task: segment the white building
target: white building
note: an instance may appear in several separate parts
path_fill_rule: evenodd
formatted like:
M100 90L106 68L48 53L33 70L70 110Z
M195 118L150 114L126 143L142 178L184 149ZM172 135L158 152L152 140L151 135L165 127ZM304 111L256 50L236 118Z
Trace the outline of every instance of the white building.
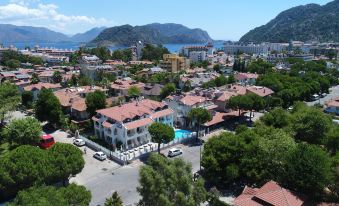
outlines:
M191 62L199 62L207 60L207 55L206 51L191 51L189 54L189 58Z
M123 148L128 149L136 147L151 141L151 137L148 131L148 127L154 122L160 122L173 127L173 110L169 108L167 104L147 99L143 99L141 100L135 101L118 106L99 110L97 111L97 115L93 117L95 133L98 137L103 138L107 142L113 146L122 145Z
M248 54L267 54L269 50L269 48L267 44L235 44L225 43L224 46L224 52L227 54L235 54L239 52L245 53Z

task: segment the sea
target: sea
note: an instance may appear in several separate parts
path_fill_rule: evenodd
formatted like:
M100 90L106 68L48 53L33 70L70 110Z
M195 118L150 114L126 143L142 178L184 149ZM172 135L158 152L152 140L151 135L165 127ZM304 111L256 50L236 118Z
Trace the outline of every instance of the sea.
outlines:
M3 43L3 47L7 47L11 45L19 49L23 49L27 47L33 48L38 45L39 47L61 49L76 50L80 47L86 45L82 43L67 42L49 43L33 42L29 42L31 43ZM167 48L171 53L179 53L180 49L185 46L191 46L206 45L203 43L186 43L184 44L164 44L163 46ZM219 49L221 49L223 45L223 41L215 41L214 43L213 41L214 48ZM123 49L128 47L108 47L113 51L119 49Z

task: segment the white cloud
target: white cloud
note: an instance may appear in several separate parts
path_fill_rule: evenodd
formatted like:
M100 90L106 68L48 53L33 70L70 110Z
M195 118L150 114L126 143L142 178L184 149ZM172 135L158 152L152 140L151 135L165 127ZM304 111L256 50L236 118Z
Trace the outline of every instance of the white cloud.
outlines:
M81 30L88 29L95 26L103 26L112 25L112 23L104 18L96 18L88 16L76 15L69 15L63 14L58 12L58 6L54 4L45 4L38 0L11 0L8 4L4 5L0 5L0 23L8 23L10 24L21 25L40 26L67 33L75 33Z

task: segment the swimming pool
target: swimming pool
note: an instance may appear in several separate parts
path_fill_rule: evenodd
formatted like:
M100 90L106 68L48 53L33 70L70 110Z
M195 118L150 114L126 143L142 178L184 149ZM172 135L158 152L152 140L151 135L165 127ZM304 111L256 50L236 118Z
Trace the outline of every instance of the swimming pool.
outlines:
M189 136L192 132L187 130L176 130L175 133L175 139L177 139Z

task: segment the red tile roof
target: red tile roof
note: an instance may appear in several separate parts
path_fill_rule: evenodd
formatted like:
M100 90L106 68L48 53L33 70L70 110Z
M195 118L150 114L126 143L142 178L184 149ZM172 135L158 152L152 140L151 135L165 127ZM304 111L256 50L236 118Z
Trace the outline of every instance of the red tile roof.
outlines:
M196 105L194 104L200 103L206 101L206 98L204 97L193 95L186 95L186 96L180 99L180 103L181 102L186 105L191 106Z
M48 83L38 82L40 83L30 85L25 87L24 88L25 91L31 91L35 89L38 90L40 90L44 88L47 89L54 89L61 88L61 85L59 84L54 84Z
M272 90L266 87L252 86L250 87L248 87L247 90L248 91L258 95L262 97L268 96L274 93Z
M335 98L330 100L326 102L325 103L326 106L329 107L339 107L339 97L337 97Z
M102 126L106 128L110 128L112 125L112 124L106 121L102 123Z
M224 118L223 118L226 114L227 113L216 112L214 116L213 115L212 120L204 124L205 126L209 126L214 125L220 123L224 121Z
M235 78L236 80L251 79L257 79L258 77L258 75L254 73L237 73L236 75L235 73Z
M128 130L137 128L143 126L150 124L154 121L153 120L149 118L145 118L131 122L127 123L124 124L124 127Z
M154 120L154 118L158 118L160 117L169 115L174 113L172 109L164 109L166 110L162 110L158 112L152 114L151 116Z
M117 106L109 108L99 110L95 111L100 114L120 122L124 121L126 119L132 119L137 116L149 115L155 113L155 109L162 108L166 105L163 103L147 99L143 99L143 100L127 103L120 106Z
M260 188L259 189L255 188L245 187L243 193L234 200L234 206L261 206L265 205L284 206L302 206L304 203L304 199L298 196L292 192L280 186L274 181L270 181Z
M135 86L141 89L145 86L145 84L140 82L136 82L132 80L116 80L115 82L111 84L111 88L114 89L125 90L131 88L129 87Z

